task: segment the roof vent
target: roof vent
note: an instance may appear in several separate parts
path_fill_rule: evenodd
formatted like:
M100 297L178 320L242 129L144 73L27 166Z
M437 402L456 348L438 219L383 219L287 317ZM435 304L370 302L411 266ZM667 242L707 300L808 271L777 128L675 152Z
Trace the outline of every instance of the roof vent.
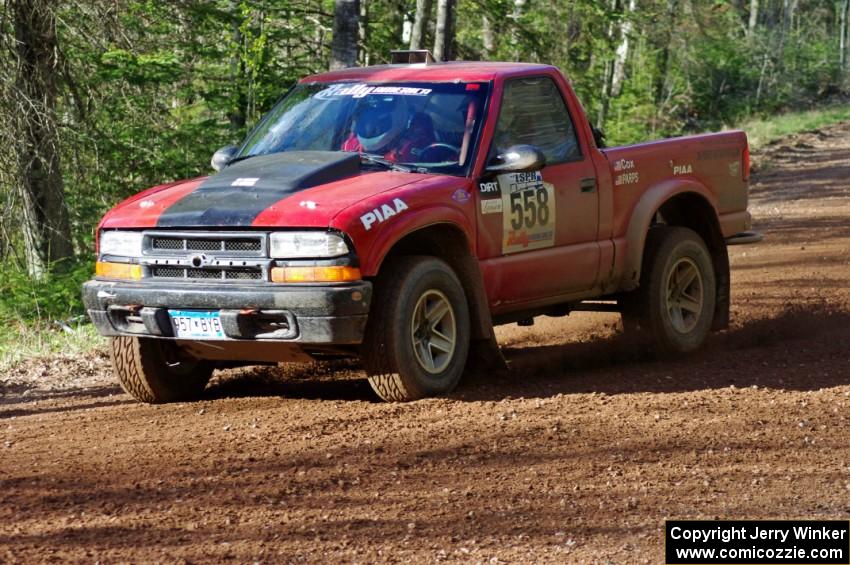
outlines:
M427 64L436 62L429 50L392 50L390 60L391 64L408 64L423 63Z

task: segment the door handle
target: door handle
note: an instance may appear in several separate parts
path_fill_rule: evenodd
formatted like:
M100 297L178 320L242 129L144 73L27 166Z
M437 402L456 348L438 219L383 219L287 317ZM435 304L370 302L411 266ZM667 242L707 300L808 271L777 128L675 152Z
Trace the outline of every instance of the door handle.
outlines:
M580 180L580 187L582 193L592 193L596 191L596 177L588 177Z

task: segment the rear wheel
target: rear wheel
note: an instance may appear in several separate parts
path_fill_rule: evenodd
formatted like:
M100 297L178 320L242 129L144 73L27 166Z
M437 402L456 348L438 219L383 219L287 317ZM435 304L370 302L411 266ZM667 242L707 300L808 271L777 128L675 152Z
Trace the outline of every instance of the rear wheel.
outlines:
M372 311L369 316L363 351L364 362L372 388L383 399L389 401L406 401L448 393L453 390L461 378L468 353L470 324L467 302L462 285L453 271L445 262L436 257L401 257L387 265L376 284Z
M198 399L212 375L212 367L210 363L189 356L174 343L166 340L123 336L112 338L110 346L113 369L123 389L139 401L149 403L163 403Z
M715 275L710 254L704 242L696 232L687 228L663 226L652 228L647 235L640 287L621 301L624 328L628 331L648 332L654 348L660 353L673 354L690 352L698 348L705 340L710 330L715 306Z

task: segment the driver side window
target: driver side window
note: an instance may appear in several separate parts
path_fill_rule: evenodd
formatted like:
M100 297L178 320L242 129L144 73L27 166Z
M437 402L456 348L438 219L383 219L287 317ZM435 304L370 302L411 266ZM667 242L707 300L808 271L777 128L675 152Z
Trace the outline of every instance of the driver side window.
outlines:
M577 142L574 126L562 97L555 83L548 77L513 79L505 84L500 114L489 158L493 158L513 145L526 144L537 146L546 157L546 163L550 165L575 160L581 157L581 152Z

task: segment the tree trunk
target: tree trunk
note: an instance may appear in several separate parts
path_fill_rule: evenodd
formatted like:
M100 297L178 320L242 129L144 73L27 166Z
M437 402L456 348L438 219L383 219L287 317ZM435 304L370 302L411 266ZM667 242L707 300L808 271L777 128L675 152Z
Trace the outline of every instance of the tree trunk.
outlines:
M358 23L358 30L359 44L363 46L361 53L363 66L369 66L371 63L371 53L368 48L369 34L369 0L360 0L360 17Z
M231 19L231 39L233 47L230 56L230 77L231 87L234 91L234 96L230 99L231 108L227 115L234 134L241 134L246 122L247 98L245 92L245 63L241 55L243 39L242 33L240 28L241 16L238 3L232 0L228 6Z
M333 35L331 48L330 70L356 66L358 51L359 15L360 9L359 0L335 0Z
M629 53L629 43L633 25L632 16L636 8L636 0L629 0L627 11L621 23L620 34L621 39L616 51L613 66L613 73L611 81L611 89L610 93L612 97L618 97L622 91L622 87L625 76L625 65L627 61Z
M437 5L437 18L435 32L434 52L433 53L435 60L440 61L446 61L451 60L452 52L452 46L454 38L454 29L453 22L454 4L454 0L438 0Z
M749 18L748 25L748 36L753 37L758 21L759 13L759 0L750 0Z
M491 60L495 52L495 39L492 22L489 16L485 14L482 17L482 32L483 56L484 60Z
M430 16L432 0L416 0L416 10L415 17L411 32L409 47L412 50L422 49L425 42L425 38L427 26Z
M522 16L523 10L527 0L514 0L514 5L513 12L511 17L513 21L512 39L514 50L514 61L520 61L521 55L519 29L519 21Z
M676 14L678 6L678 0L667 0L667 9L666 20L661 41L659 47L659 53L657 67L657 71L654 77L653 92L653 99L655 107L655 112L653 122L653 134L655 132L659 118L661 114L664 100L670 61L670 47L676 25Z
M783 29L785 33L789 32L792 27L796 11L798 4L798 0L784 0L783 7Z
M68 212L61 173L56 113L57 85L59 67L56 58L58 47L53 1L45 0L13 0L8 3L15 32L17 64L17 83L19 94L17 123L20 142L17 149L18 173L18 187L23 208L23 231L28 269L34 277L44 277L52 268L61 267L61 261L73 255Z
M843 0L839 5L839 47L839 61L841 70L846 70L848 66L848 43L850 43L850 30L848 30L848 19L850 19L850 0Z

